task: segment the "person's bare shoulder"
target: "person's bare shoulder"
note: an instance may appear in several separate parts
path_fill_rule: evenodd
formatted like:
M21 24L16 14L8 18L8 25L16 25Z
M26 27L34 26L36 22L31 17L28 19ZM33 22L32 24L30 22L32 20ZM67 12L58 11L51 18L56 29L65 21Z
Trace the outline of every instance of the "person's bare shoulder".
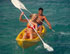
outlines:
M45 18L47 17L43 15L43 18Z

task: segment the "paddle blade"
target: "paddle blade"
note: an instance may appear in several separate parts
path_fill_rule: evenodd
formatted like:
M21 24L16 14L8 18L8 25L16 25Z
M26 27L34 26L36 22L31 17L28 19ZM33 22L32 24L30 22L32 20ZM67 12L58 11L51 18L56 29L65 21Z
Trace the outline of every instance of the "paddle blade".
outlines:
M18 0L21 8L22 9L28 10L27 9L24 5L23 3L22 3Z
M18 1L19 0L11 0L12 4L17 8L20 9L20 5Z
M54 49L52 47L45 43L43 43L45 49L47 49L49 51L54 51Z
M23 9L27 10L25 6L18 0L11 0L12 4L17 8L19 9Z

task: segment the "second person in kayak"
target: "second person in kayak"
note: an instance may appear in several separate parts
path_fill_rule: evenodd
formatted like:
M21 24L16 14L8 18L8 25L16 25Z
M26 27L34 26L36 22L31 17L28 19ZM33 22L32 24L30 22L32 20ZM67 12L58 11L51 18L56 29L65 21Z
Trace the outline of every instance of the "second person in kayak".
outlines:
M32 16L31 19L30 18L28 24L27 24L27 29L25 30L25 34L24 34L23 39L26 39L29 33L29 37L30 37L30 39L33 39L33 34L35 32L34 29L37 30L37 23L36 23L36 20L37 20L38 16L37 14L32 14ZM22 21L22 22L27 22L27 20L22 19L22 15L24 15L24 12L21 13L21 15L20 15L20 21ZM29 22L31 22L29 23ZM30 24L31 23L31 24Z

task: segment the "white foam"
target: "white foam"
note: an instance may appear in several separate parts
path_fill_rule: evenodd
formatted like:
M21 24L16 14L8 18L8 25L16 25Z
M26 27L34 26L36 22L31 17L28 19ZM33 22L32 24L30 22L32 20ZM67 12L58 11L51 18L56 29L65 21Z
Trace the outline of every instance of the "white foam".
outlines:
M40 45L36 47L35 50L41 49L43 47Z
M60 32L60 34L65 35L70 35L70 32Z

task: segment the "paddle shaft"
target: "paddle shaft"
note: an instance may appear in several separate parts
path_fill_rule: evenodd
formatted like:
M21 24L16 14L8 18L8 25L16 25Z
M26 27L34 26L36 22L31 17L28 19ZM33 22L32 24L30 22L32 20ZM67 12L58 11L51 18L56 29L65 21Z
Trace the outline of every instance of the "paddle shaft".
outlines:
M53 48L43 41L43 40L38 33L34 27L33 28L34 30L37 34L43 44L44 48L48 50L49 51L53 51ZM33 26L25 14L24 15L25 17L31 26ZM19 10L22 12L23 12L21 9Z
M43 41L43 40L37 32L35 28L33 27L34 30L37 34L43 44L44 48L48 50L49 51L53 51L53 48ZM33 26L25 14L24 15L25 17L31 26ZM20 11L22 12L21 8Z

